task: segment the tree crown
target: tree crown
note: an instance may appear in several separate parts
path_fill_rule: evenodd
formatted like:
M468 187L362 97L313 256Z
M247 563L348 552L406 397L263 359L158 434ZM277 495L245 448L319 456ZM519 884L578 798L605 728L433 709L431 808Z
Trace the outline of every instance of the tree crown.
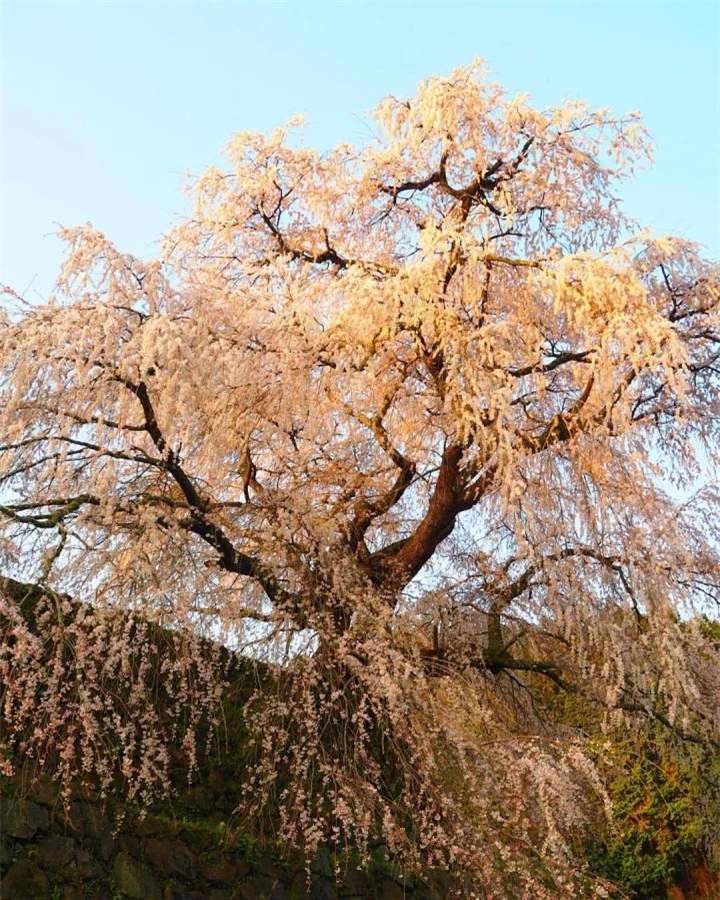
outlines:
M318 727L343 690L370 731L386 718L417 768L405 787L426 799L421 826L430 847L431 817L453 806L433 792L437 726L461 757L485 728L507 729L509 702L515 729L534 734L540 726L533 702L507 700L522 676L525 691L545 679L561 690L584 690L604 707L652 715L683 728L717 732L718 665L696 616L717 598L718 551L710 536L715 494L697 481L718 462L719 272L690 241L641 232L623 213L614 191L651 152L637 113L622 117L575 102L540 113L523 97L510 98L475 65L422 83L412 100L385 99L375 111L375 138L359 148L343 144L323 156L303 146L291 129L235 136L228 146L228 170L210 169L194 183L195 209L169 233L160 259L145 262L122 253L90 226L62 231L70 249L55 299L5 316L1 332L3 551L7 565L43 586L205 632L304 672L303 704L330 663L347 673L308 719ZM336 761L334 777L360 830L403 819L376 791L363 800L360 770Z

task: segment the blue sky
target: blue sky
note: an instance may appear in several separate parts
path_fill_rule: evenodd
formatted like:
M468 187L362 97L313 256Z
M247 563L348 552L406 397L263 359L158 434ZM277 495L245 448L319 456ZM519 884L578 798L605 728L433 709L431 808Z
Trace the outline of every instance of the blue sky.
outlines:
M324 149L340 140L361 141L368 131L362 117L384 94L411 95L419 80L484 56L497 79L512 91L529 92L541 108L575 96L620 113L640 108L656 141L656 164L625 191L627 210L656 232L677 232L705 244L713 257L720 257L720 6L718 2L553 3L549 2L244 2L39 2L3 0L1 8L2 91L0 280L36 300L49 294L63 249L52 233L58 226L91 221L126 251L152 256L155 241L185 206L182 177L220 159L220 149L235 130L270 130L298 112L305 113L311 126L305 140Z

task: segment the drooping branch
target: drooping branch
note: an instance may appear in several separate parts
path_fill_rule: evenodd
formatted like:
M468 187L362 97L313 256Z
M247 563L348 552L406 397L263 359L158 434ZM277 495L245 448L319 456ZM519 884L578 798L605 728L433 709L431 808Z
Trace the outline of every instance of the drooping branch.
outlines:
M551 682L562 692L578 696L603 709L623 711L661 724L682 741L692 744L720 749L720 740L687 730L671 720L663 711L652 704L623 699L612 702L602 699L592 689L576 680L571 680L557 661L519 659L508 653L496 655L487 651L480 656L469 660L454 658L447 648L435 646L421 650L421 658L428 675L441 678L453 676L467 667L481 673L487 672L496 677L513 672L522 672L543 677ZM525 689L532 690L524 684Z
M141 404L145 418L145 427L153 442L163 456L162 468L170 474L183 492L191 511L190 516L178 523L200 537L218 552L218 564L227 571L254 579L260 584L270 600L291 607L295 607L295 601L284 595L271 571L256 558L237 549L224 530L208 517L209 501L203 497L180 463L178 455L169 447L159 425L146 385L142 381L135 383L128 379L114 376L137 397Z
M142 428L149 436L161 455L155 458L136 448L133 453L107 449L91 441L77 439L64 435L47 435L34 441L23 442L28 446L42 441L57 440L90 451L96 456L133 462L153 467L170 475L181 490L189 516L174 521L176 526L198 536L217 552L219 566L229 572L250 578L259 583L270 600L289 608L294 606L294 601L284 595L270 569L255 557L236 548L224 529L210 519L209 512L210 504L183 467L178 456L169 445L161 429L146 385L143 381L135 382L112 371L106 364L98 363L111 377L134 395L140 403L144 417ZM43 529L53 529L63 524L66 519L87 505L102 506L101 498L89 492L74 497L64 498L46 498L37 502L8 503L0 506L0 514L21 524ZM142 506L154 500L146 493L137 500ZM51 507L51 512L30 512ZM139 426L133 426L132 431L140 431ZM79 419L71 413L70 418Z

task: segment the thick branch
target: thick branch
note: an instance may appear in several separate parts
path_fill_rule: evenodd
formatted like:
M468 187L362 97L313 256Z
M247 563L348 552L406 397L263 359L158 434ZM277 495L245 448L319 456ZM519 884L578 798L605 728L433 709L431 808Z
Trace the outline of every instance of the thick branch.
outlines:
M459 444L451 443L444 450L434 491L431 497L426 514L411 537L402 543L397 551L389 558L382 550L370 557L370 563L380 563L383 569L383 580L394 586L401 587L408 583L431 557L437 547L453 530L457 515L463 507L458 503L461 483L459 466L463 451Z

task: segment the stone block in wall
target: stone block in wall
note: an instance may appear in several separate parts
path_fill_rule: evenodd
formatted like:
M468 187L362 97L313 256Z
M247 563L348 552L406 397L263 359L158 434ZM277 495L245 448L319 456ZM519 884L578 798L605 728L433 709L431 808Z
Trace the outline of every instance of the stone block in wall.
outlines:
M147 815L136 823L134 830L139 837L148 837L160 835L165 835L176 836L182 827L177 823L165 817L161 818L150 815Z
M219 858L203 866L200 872L201 877L207 881L216 884L232 885L236 883L238 879L248 874L250 870L249 866L242 861L225 859Z
M406 900L406 889L395 881L390 879L384 879L381 886L380 896L381 900Z
M84 891L83 887L80 885L70 884L72 885L65 885L63 888L62 900L87 900L87 895ZM99 900L99 898L95 899Z
M11 864L13 857L15 844L10 838L2 838L0 841L0 869L6 869Z
M161 875L167 878L179 877L186 879L194 878L197 865L197 860L182 840L170 840L159 838L151 838L146 843L145 852L154 869Z
M115 859L113 867L113 875L118 889L134 900L162 900L162 892L159 884L149 867L135 860L125 852L121 852Z
M339 896L344 898L374 896L374 885L370 877L367 872L350 866L345 870L341 870L338 877L339 881L338 892Z
M2 825L2 832L5 837L13 837L27 840L31 838L39 831L47 830L49 826L49 816L46 809L33 801L26 799L19 799L3 796L0 800L0 821Z
M173 883L166 885L163 894L164 900L208 900L208 894L204 891L192 889ZM225 893L222 900L227 900L227 896Z
M288 900L290 894L279 879L266 875L256 875L245 879L237 885L237 895L240 900Z
M77 834L83 843L87 844L99 858L106 862L114 856L118 847L109 818L101 808L81 801L71 803L67 817L69 825Z
M37 846L37 862L45 869L56 871L63 868L74 860L76 852L76 845L72 838L59 835L53 835L40 840Z
M134 834L126 832L120 835L118 840L120 851L126 853L134 858L138 859L143 853L143 843L141 839Z
M50 893L50 885L46 875L34 860L19 860L13 863L6 874L0 882L0 896L5 900L47 900Z
M85 848L78 848L76 855L76 864L78 876L84 881L90 881L101 878L105 871L103 864Z
M290 895L294 898L303 898L303 900L338 900L339 894L334 882L320 874L313 872L309 883L305 871L295 874L290 890Z

